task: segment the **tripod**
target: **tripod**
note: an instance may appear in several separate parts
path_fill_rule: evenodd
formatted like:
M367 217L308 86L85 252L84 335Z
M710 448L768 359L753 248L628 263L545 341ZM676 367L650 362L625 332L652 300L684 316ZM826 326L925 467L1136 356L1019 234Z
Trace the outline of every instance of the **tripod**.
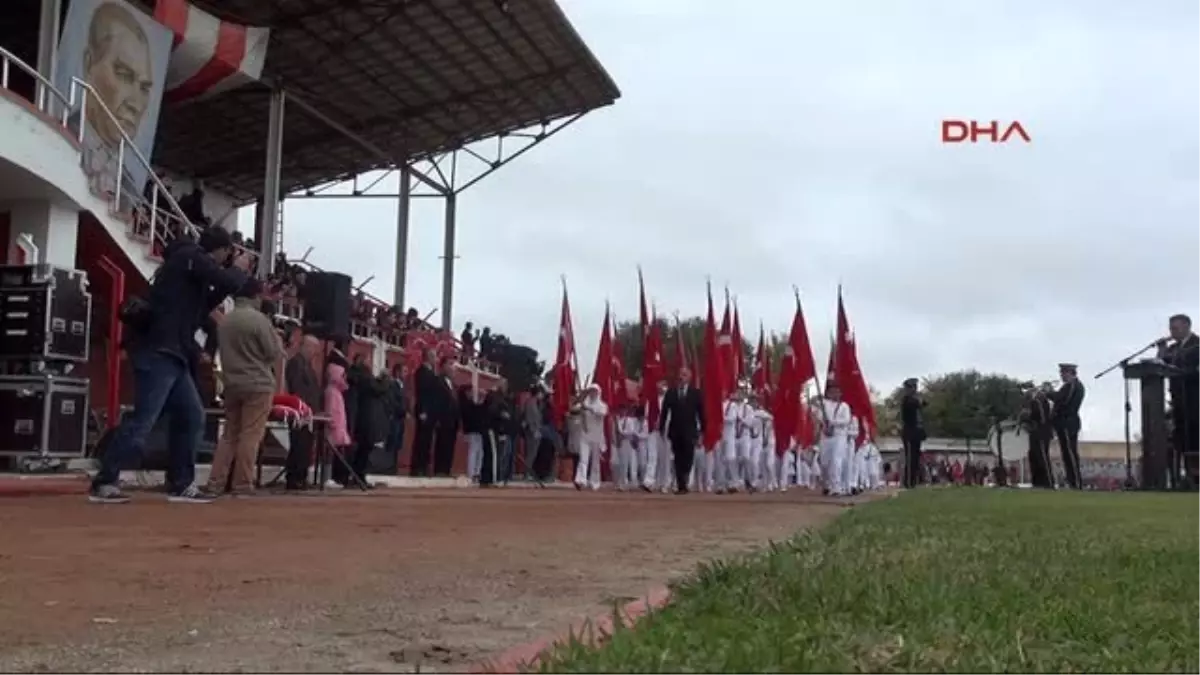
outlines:
M1131 424L1132 407L1129 382L1128 378L1123 377L1124 434L1125 452L1126 484L1127 489L1135 486L1136 482L1134 478L1132 460L1132 447ZM1150 349L1156 346L1156 343L1151 343L1117 362L1095 375L1094 379L1098 380L1118 368L1125 369L1133 359L1137 358Z

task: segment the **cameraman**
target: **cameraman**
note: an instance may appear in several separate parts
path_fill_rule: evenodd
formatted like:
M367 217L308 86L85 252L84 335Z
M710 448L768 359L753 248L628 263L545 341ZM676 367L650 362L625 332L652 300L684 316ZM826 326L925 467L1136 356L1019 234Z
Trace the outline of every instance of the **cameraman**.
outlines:
M201 354L195 336L204 317L245 282L250 258L236 256L230 269L223 268L234 250L231 234L221 227L204 229L198 242L184 236L170 243L164 253L164 261L157 271L144 302L131 303L122 308L128 334L124 345L133 369L135 398L132 412L123 418L101 460L101 467L91 484L90 501L101 503L124 503L130 500L119 488L119 471L140 455L146 438L163 411L170 415L167 482L168 501L184 503L208 503L214 497L194 485L196 447L203 430L204 414L194 375Z

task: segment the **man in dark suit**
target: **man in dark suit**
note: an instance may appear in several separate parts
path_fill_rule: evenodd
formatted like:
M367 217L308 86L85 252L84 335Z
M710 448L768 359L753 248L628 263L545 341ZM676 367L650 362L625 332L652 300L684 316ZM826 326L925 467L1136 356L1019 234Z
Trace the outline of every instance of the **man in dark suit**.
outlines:
M680 369L677 384L665 393L659 420L659 433L665 433L672 447L677 488L677 494L686 494L688 490L688 483L694 460L694 455L697 439L703 435L705 426L702 392L691 385L691 371L685 367Z
M434 477L451 477L458 433L460 426L460 415L457 392L454 385L454 373L457 363L455 357L445 357L440 361L437 381L440 387L439 406L436 412L436 440L434 445L433 468Z
M429 465L433 450L434 434L439 422L439 412L444 406L442 390L444 385L435 371L436 361L436 353L430 348L423 353L423 361L415 373L414 380L415 397L414 414L416 421L410 470L410 476L429 476Z
M1169 318L1170 340L1164 339L1159 341L1159 358L1178 369L1181 373L1169 379L1169 389L1171 397L1171 416L1174 446L1178 457L1182 458L1190 489L1195 489L1200 482L1200 464L1197 453L1200 448L1200 349L1200 339L1192 329L1192 321L1187 315L1177 314ZM1177 473L1177 464L1172 462L1172 471Z

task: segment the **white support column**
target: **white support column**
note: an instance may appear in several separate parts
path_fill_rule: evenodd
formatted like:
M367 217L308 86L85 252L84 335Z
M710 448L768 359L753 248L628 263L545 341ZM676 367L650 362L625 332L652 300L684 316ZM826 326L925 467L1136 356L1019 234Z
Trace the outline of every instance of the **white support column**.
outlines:
M277 251L276 232L280 200L280 171L281 167L286 94L281 88L272 89L269 110L268 135L262 203L262 228L260 246L261 253L258 266L258 276L265 279L272 272Z
M22 234L28 235L39 250L40 262L70 269L76 269L77 244L79 225L79 214L76 209L60 205L47 200L15 200L4 205L3 210L8 210L10 214L9 241L5 243L10 252Z
M410 216L411 194L411 168L406 164L399 169L399 183L397 205L397 237L393 304L402 310L406 310L405 299L407 260Z

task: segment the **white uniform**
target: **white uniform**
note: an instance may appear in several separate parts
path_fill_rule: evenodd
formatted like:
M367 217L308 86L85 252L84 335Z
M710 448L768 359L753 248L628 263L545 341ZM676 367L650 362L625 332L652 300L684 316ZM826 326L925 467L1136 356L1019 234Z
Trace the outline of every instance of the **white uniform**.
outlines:
M621 415L617 421L617 453L614 464L615 481L619 490L624 491L632 488L638 485L639 473L639 451L646 446L647 431L645 419L631 415Z
M773 416L767 410L760 410L761 425L762 433L756 471L758 480L757 487L771 491L777 489L779 485L782 466L781 462L782 456L776 452L776 442Z
M658 432L658 428L648 429L646 460L643 477L643 486L651 490L671 491L674 487L673 456L669 442L663 434ZM662 410L665 393L660 392L658 396L660 415L666 415ZM660 428L667 428L660 418L659 422Z
M848 494L849 486L845 484L846 473L845 466L849 459L847 438L852 416L849 406L845 402L823 399L819 402L821 419L823 423L822 435L820 441L821 474L824 479L825 488L833 495Z
M821 479L819 455L818 449L814 447L808 447L798 449L796 463L797 485L810 489L815 489L820 486Z
M738 444L745 431L743 427L744 419L743 403L735 398L729 398L723 404L722 436L719 445L714 452L714 464L712 474L714 478L714 488L718 491L737 490L736 482L738 458Z
M843 466L841 483L846 493L858 489L859 467L858 445L857 441L860 427L860 418L852 416L846 431L846 447L845 462Z
M763 411L747 403L745 407L745 425L746 431L743 442L739 447L739 467L743 484L750 490L758 490L761 486L761 477L760 473L761 461L765 440L764 434Z
M604 428L609 406L597 396L593 397L589 395L580 406L581 424L581 441L579 445L579 455L575 473L575 485L580 488L587 486L597 491L600 487L600 468L603 455L606 449Z
M864 458L865 476L864 485L866 490L877 490L881 488L882 470L882 459L877 447L870 439L863 446Z

